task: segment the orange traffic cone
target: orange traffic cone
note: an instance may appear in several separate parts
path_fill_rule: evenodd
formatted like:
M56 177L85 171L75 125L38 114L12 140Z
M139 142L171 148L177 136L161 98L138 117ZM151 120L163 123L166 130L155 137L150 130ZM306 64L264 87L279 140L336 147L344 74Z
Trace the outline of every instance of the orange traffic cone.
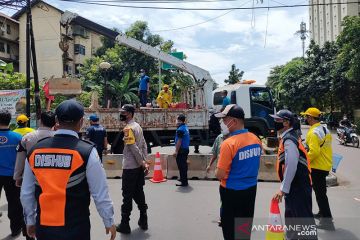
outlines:
M160 158L160 154L158 151L155 156L155 160L154 171L153 178L149 180L152 182L155 183L165 182L166 180L163 175L161 164Z
M282 223L278 201L274 200L273 200L271 202L269 218L267 231L266 232L266 236L265 240L283 240L285 236L284 231L284 227Z

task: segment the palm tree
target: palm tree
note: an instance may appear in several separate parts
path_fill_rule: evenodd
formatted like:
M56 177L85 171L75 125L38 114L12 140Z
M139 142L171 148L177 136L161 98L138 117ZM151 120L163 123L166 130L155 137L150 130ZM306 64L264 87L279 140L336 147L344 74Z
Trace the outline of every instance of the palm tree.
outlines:
M139 99L136 93L138 89L137 83L136 79L131 81L131 76L129 72L128 72L122 77L121 81L119 81L113 80L109 82L111 89L108 90L110 91L115 101L116 100L117 101L119 106L121 106L123 102L124 103L138 103Z

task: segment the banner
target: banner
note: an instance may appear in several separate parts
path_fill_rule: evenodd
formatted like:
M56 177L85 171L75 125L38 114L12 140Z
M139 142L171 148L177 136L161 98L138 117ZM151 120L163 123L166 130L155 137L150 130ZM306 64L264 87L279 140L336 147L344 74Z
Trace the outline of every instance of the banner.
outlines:
M17 112L24 112L26 103L26 91L25 89L21 89L19 90L0 90L0 109L5 109L9 111L12 115L13 118Z

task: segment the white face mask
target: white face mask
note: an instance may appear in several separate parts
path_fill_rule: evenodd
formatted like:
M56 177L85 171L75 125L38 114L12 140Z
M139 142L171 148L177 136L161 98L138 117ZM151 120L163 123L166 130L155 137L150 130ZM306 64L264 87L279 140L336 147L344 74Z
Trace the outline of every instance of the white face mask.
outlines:
M221 133L224 135L228 135L230 132L229 127L225 124L223 120L222 120L220 124L221 129Z

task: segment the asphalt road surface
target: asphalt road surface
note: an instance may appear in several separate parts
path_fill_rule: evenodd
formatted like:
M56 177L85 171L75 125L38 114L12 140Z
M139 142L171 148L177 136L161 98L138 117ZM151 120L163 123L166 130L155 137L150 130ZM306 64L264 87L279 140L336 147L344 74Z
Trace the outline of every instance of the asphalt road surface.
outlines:
M186 240L204 239L211 240L217 240L222 239L221 229L217 225L220 203L218 191L218 181L190 181L190 188L179 188L175 186L176 181L170 180L160 184L153 184L147 180L145 188L146 196L149 207L148 213L149 217L149 230L145 232L138 228L137 223L139 215L136 205L134 204L131 220L132 235L126 235L117 234L116 239L123 239ZM338 145L335 134L333 144L334 152L341 154L344 158L339 167L336 174L341 185L327 189L336 228L335 232L318 231L319 239L328 240L353 240L360 239L360 170L360 149ZM261 224L267 221L271 197L279 188L279 183L266 183L262 182L258 184L254 224ZM120 221L120 208L122 200L121 193L121 179L108 179L110 193L114 203L116 224ZM109 239L106 235L104 227L93 203L91 205L92 239L98 240ZM4 192L0 201L0 211L4 212L0 220L0 239L26 239L20 236L16 238L9 238L9 221L7 217L7 206ZM265 231L253 232L252 239L265 240ZM171 153L174 148L162 148L161 152ZM200 153L209 152L209 147L200 147ZM313 196L313 210L317 213L317 205Z

